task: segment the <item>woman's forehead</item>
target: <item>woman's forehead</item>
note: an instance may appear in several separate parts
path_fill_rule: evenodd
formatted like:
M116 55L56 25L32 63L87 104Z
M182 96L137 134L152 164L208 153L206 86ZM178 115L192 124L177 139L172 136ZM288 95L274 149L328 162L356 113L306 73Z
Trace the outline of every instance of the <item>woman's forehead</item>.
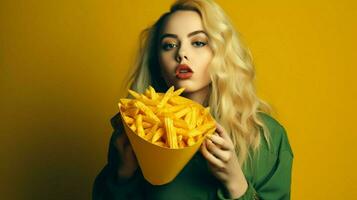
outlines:
M162 33L165 34L174 34L182 37L186 37L189 33L200 30L204 30L202 23L201 17L200 16L197 12L193 11L177 11L175 12L169 16L163 28Z

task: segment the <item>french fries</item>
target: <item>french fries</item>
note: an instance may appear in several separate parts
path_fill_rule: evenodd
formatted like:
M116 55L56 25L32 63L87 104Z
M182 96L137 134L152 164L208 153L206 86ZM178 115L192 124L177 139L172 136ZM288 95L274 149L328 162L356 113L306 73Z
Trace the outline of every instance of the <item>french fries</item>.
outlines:
M215 123L209 111L209 107L205 108L195 102L179 95L184 91L184 87L175 91L173 86L168 89L166 93L157 93L154 88L150 86L143 95L131 90L128 92L135 98L131 99L120 99L119 106L124 121L133 132L142 138L156 145L163 147L175 149L183 148L194 145L199 140L207 134L213 134L215 129Z

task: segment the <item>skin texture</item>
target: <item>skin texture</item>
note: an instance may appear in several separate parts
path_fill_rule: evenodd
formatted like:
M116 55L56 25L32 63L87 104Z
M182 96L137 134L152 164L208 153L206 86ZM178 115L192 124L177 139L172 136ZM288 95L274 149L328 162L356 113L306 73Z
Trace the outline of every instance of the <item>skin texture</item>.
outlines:
M212 58L212 51L208 44L208 36L203 32L194 32L197 31L204 31L200 17L198 13L191 11L178 11L169 16L162 31L161 37L163 37L159 45L159 60L162 75L168 85L173 85L177 88L185 88L183 96L184 96L200 103L205 99L209 90L209 83L211 82L208 69L208 66ZM181 80L176 78L175 71L176 67L180 64L186 64L194 71L193 76L189 79Z
M162 31L159 52L159 61L161 69L161 73L166 82L169 86L173 85L177 88L185 88L184 96L201 104L205 104L204 103L209 91L209 85L211 82L209 74L208 67L211 61L213 54L208 42L208 36L204 33L204 29L199 14L193 11L177 11L169 16ZM235 152L233 143L228 134L220 124L216 123L216 132L202 143L200 151L206 160L211 171L214 176L223 183L227 190L228 195L232 198L238 198L244 194L248 187L245 177L239 164L237 156ZM128 141L126 134L122 134L116 141L116 145L120 155L123 160L123 164L118 170L118 177L130 178L138 168L138 164L129 142ZM180 64L187 64L194 72L191 78L183 80L176 78L175 69Z

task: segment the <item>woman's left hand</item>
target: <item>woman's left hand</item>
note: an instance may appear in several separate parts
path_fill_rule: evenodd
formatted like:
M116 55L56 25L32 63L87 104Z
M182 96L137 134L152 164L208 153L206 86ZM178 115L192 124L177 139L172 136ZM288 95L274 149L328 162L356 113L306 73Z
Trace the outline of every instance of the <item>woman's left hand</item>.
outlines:
M221 181L225 186L231 198L239 198L244 194L248 187L248 185L239 163L238 160L233 143L230 137L224 129L220 124L216 123L216 133L210 136L202 143L200 151L205 158L208 162L209 167L215 177Z

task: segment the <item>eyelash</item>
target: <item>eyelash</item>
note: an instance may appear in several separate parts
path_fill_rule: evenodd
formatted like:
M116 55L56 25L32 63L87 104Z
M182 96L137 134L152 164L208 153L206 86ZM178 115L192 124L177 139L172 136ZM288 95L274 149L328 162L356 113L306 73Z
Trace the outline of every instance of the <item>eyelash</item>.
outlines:
M162 45L162 49L166 51L168 51L175 47L179 46L178 45L174 43L165 43ZM196 41L194 42L192 42L192 44L193 46L198 48L207 45L207 43L206 42ZM171 45L171 49L170 47Z
M198 41L191 43L194 44L200 44L199 48L200 47L202 47L206 45L208 43L205 42Z

